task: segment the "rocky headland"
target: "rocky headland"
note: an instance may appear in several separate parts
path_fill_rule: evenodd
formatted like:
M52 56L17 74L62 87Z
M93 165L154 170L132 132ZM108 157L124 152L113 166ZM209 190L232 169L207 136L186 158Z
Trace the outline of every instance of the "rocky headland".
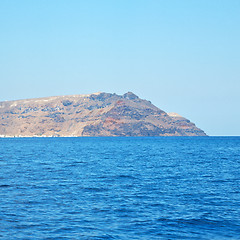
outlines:
M207 136L204 132L187 119L175 113L167 113L156 107L149 101L141 99L133 93L129 92L123 95L112 94L103 92L84 95L79 95L61 96L21 100L0 102L0 137L68 137L91 136Z

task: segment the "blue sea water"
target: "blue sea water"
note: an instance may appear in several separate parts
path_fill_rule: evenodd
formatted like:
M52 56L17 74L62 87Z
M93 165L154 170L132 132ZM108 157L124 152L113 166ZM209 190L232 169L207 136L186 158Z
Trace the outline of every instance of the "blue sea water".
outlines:
M126 138L112 137L100 138L24 138L0 139L0 239L89 239L93 240L102 239L146 239L240 239L240 137L132 137Z

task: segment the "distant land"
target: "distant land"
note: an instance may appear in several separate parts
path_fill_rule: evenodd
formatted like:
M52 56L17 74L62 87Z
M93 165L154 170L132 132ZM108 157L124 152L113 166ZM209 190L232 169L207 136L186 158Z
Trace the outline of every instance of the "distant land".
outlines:
M21 100L0 102L0 137L68 137L91 136L206 136L204 131L196 127L194 123L176 113L167 113L156 107L149 101L141 99L132 92L121 95L101 92L85 95L80 95L60 96Z

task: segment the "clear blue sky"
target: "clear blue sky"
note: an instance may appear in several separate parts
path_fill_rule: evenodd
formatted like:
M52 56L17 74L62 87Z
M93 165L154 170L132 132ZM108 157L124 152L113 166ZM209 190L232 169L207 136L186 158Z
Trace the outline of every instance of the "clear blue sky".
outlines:
M84 94L101 91L122 94L128 91L132 91L140 97L147 99L160 108L167 112L176 112L188 118L210 135L240 135L240 0L234 0L125 0L44 0L38 1L28 0L0 0L0 101L58 95Z

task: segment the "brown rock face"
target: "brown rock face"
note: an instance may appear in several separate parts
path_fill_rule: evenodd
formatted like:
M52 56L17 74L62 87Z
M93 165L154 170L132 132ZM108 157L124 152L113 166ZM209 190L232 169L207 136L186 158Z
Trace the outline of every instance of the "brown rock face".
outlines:
M63 137L68 136L207 136L204 132L188 120L175 113L168 114L155 106L148 101L141 99L130 91L122 96L108 93L98 93L86 95L81 95L63 96L11 101L0 102L0 137L25 137L40 136L44 137L57 136Z

